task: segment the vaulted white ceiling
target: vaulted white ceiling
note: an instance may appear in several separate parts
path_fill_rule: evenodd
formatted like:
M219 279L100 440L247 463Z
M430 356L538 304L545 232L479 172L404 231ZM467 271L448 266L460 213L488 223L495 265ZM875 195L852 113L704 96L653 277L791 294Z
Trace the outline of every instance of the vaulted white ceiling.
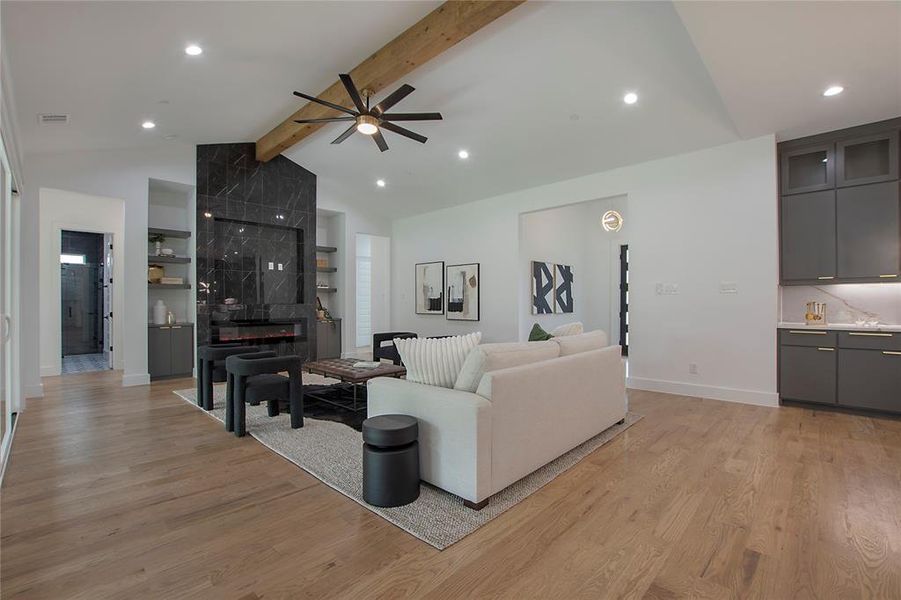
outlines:
M285 154L319 175L321 192L352 204L365 204L393 216L427 211L500 193L773 132L783 139L901 115L901 2L829 2L547 2L532 2L521 6L403 79L418 89L394 110L443 112L444 122L408 124L431 139L424 146L386 132L390 150L380 154L370 139L358 134L339 146L329 143L344 127L327 126ZM3 42L18 115L18 130L26 153L255 140L300 106L292 90L315 94L439 4L435 2L112 2L4 2L2 6ZM38 125L38 113L70 113L68 126ZM834 82L846 86L844 95L823 99L821 91ZM192 59L182 52L188 42L200 43L205 53ZM635 106L623 105L622 95L634 89L640 96ZM159 126L147 132L139 124L149 117ZM458 160L458 149L468 149L470 160ZM388 181L384 189L374 187L378 177Z

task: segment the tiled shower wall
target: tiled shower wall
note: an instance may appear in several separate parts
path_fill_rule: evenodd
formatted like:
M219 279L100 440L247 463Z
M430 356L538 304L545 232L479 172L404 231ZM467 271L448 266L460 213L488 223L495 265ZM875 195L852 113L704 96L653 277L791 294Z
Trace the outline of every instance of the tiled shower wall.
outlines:
M197 321L198 345L208 344L211 338L210 321L241 320L306 320L307 339L280 349L285 352L298 354L307 361L315 357L315 310L316 176L287 158L279 156L266 163L256 161L254 143L197 145Z

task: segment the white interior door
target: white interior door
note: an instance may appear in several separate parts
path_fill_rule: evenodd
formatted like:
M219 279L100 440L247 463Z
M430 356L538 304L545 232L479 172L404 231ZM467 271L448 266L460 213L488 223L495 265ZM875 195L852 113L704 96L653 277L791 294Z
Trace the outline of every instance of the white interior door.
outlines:
M16 388L13 378L13 342L17 334L13 329L12 309L13 305L13 236L12 225L13 217L12 194L12 178L7 157L0 143L0 213L0 461L5 461L9 449L12 421L12 413L16 408L14 395Z

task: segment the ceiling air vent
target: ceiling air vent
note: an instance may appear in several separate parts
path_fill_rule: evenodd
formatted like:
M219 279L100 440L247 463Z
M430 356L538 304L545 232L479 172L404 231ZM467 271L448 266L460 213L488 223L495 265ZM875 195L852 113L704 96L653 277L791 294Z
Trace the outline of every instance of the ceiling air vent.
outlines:
M46 114L38 114L38 120L40 124L67 124L70 118L68 114L48 113Z

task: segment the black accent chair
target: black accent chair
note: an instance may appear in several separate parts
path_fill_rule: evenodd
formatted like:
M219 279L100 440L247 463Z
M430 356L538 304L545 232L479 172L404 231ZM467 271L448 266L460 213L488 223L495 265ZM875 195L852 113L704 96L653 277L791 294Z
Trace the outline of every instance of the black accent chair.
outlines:
M227 357L239 354L260 352L259 348L255 346L246 346L239 343L221 343L198 347L197 352L197 404L208 411L213 410L213 382L224 382L228 379L225 366Z
M377 333L373 335L372 347L373 361L377 362L382 359L386 359L391 361L398 366L402 364L400 356L394 344L382 347L381 343L399 338L405 339L410 338L417 338L418 334L411 332L386 332L384 333Z
M245 404L258 405L263 401L267 402L269 417L279 416L279 401L286 401L289 406L291 425L292 429L303 428L303 392L301 374L302 361L299 356L278 356L273 352L267 351L250 354L233 355L226 359L227 383L225 428L239 437L246 435L246 415ZM278 374L282 372L288 372L288 377Z

